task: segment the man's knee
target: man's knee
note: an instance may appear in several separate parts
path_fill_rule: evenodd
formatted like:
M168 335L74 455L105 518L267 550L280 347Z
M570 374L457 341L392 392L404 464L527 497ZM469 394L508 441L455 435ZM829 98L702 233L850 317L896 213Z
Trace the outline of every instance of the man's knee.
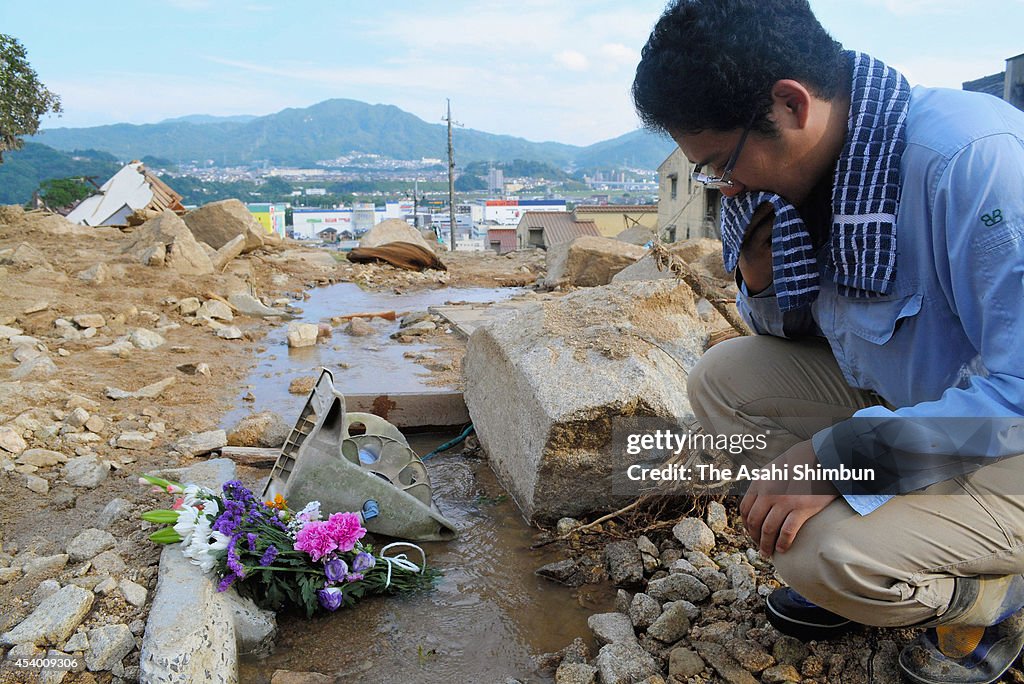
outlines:
M708 349L688 374L687 390L690 403L698 415L712 415L735 403L731 399L733 378L744 377L743 365L750 363L751 354L759 341L756 337L742 337L726 340Z

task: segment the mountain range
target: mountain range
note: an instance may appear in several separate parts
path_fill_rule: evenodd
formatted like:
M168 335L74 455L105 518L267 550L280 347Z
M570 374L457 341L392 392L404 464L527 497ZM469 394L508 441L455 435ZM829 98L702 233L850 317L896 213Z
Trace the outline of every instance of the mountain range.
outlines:
M145 125L117 124L84 128L52 128L29 139L64 151L90 149L106 151L125 161L153 155L180 163L210 160L221 166L263 163L285 166L303 166L353 153L371 153L395 159L445 158L448 135L444 124L431 124L392 105L373 105L349 99L332 99L304 108L291 108L263 117L220 117L193 115ZM641 129L585 147L552 142L534 142L522 138L460 128L453 135L457 162L531 160L562 166L656 168L674 148L672 141Z

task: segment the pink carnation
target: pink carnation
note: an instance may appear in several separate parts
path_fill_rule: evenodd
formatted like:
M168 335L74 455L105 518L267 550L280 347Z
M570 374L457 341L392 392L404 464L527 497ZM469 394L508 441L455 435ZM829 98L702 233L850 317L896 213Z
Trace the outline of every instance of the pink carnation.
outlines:
M311 521L303 526L297 533L294 548L309 554L313 561L317 561L339 548L329 522Z
M331 515L325 524L330 530L330 535L340 552L349 552L355 547L357 541L366 534L366 530L361 525L359 515L354 513L336 513Z

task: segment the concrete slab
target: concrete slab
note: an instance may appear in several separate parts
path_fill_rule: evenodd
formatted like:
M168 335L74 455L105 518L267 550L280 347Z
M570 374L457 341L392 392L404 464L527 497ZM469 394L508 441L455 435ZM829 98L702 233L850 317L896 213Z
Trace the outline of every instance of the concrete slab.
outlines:
M520 301L509 301L497 303L474 303L443 305L429 307L429 312L441 316L447 320L460 335L467 339L479 327L490 322L509 319L523 308L535 303L532 299Z
M401 429L460 426L471 422L462 393L453 391L441 391L439 392L373 394L349 394L345 396L346 410L350 412L364 412L379 416Z

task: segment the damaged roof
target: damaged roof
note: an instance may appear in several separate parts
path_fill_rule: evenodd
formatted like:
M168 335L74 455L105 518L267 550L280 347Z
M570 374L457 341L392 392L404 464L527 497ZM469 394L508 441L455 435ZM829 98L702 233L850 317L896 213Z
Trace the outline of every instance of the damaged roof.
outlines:
M127 225L127 216L136 210L143 209L158 211L169 209L182 214L185 210L181 203L182 197L159 179L140 162L134 161L125 166L101 186L99 193L84 200L66 217L69 221L82 225L94 226L107 225Z
M543 229L544 233L544 242L547 247L565 242L569 242L578 237L585 235L600 236L595 222L590 220L576 220L571 212L537 212L527 211L522 216L517 230Z

